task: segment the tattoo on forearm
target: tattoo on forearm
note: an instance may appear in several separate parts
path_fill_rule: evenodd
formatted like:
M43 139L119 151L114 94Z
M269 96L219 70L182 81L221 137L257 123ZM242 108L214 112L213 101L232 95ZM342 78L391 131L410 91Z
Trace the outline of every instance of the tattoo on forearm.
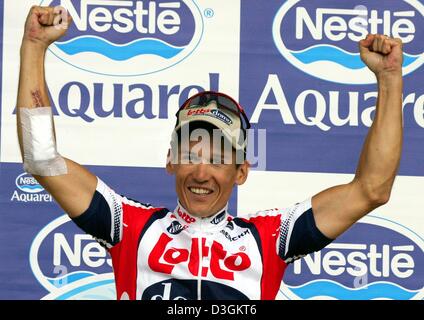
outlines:
M31 91L31 94L33 102L35 107L38 108L43 106L41 94L42 93L38 90L34 90L36 91Z

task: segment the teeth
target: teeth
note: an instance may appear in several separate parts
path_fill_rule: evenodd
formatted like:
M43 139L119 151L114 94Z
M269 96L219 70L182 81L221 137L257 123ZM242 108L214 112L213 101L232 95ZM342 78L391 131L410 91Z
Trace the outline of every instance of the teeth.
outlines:
M196 194L208 194L212 192L206 189L200 188L194 188L192 187L191 186L190 191Z

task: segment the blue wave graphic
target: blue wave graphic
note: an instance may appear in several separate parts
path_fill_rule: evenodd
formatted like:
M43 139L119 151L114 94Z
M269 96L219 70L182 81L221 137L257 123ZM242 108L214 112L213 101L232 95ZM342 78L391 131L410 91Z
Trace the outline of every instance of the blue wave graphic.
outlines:
M393 284L385 282L375 282L363 288L355 289L347 288L337 283L326 280L320 280L311 282L299 287L292 287L288 286L296 295L303 299L307 299L319 296L327 296L342 300L369 300L379 298L385 298L397 300L408 300L418 293L418 291L409 291L403 288Z
M40 185L21 185L20 188L25 189L42 189L44 188Z
M71 299L76 295L80 294L85 291L95 288L101 287L102 286L114 284L114 279L109 279L111 280L103 280L92 283L90 283L80 287L78 287L72 290L57 297L56 300L64 300ZM104 299L104 297L99 295L95 295L97 300Z
M350 69L360 69L365 67L365 64L361 61L359 53L351 54L353 53L348 53L336 47L328 45L320 45L316 46L313 46L301 51L290 51L294 57L296 57L300 61L305 64L307 64L319 61L331 61ZM409 65L418 59L419 55L415 56L404 53L404 57L403 68Z
M92 52L100 54L113 60L120 61L127 60L136 56L141 55L150 54L159 56L168 59L172 58L181 52L184 48L179 47L177 48L159 40L155 39L142 39L123 45L115 45L103 39L91 36L83 36L64 43L56 43L57 47L68 55L73 55L84 52Z
M51 278L47 278L48 281L52 284L57 287L61 287L65 285L69 284L78 280L86 278L97 274L94 273L81 271L79 271L67 275L63 277Z

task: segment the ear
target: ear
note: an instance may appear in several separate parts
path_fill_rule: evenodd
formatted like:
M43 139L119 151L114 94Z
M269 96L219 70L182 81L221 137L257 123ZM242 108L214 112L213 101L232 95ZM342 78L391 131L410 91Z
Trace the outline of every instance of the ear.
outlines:
M173 166L172 160L171 151L169 148L168 151L166 163L166 170L168 174L173 175L175 171L174 164Z
M244 184L247 179L250 167L250 163L246 160L237 168L237 174L235 182L237 185L241 185Z

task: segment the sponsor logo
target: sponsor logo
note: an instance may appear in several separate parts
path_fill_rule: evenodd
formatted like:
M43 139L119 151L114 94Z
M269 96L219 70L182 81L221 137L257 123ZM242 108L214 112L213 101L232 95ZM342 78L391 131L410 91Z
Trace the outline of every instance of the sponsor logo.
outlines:
M423 239L407 228L383 218L367 216L334 242L319 252L314 253L294 262L294 267L287 270L281 292L285 296L290 299L315 299L319 298L346 299L393 299L397 300L420 299L424 298L424 281L418 275L424 266L424 257L422 253L424 248Z
M171 234L175 235L180 233L181 231L185 229L185 226L183 226L177 221L173 221L169 227L168 226L167 231Z
M111 265L111 260L105 249L89 235L85 234L80 234L80 230L75 226L67 215L63 215L45 226L37 235L34 239L30 249L29 260L32 272L38 281L49 293L44 299L82 299L91 295L93 299L115 299L114 280Z
M45 192L44 188L40 185L34 177L27 173L22 173L15 179L15 184L18 190L14 191L11 198L11 201L26 202L52 202L53 200L51 195Z
M341 127L351 127L355 128L359 126L371 127L376 107L375 105L378 94L378 91L348 91L350 92L332 90L328 91L324 91L311 89L303 90L297 95L293 97L294 103L289 104L287 91L282 82L277 74L269 74L266 83L257 103L250 120L251 123L259 123L263 111L268 110L274 110L278 111L275 119L281 120L285 125L297 125L309 127L315 127L323 131L327 131ZM423 105L424 95L415 93L404 93L402 106L410 105L412 122L419 129L424 128ZM275 103L268 103L268 99L275 96Z
M67 285L60 287L43 297L42 300L116 300L116 294L115 283L113 273L105 273L107 274L102 274L84 278L77 281L72 282L72 285ZM125 297L121 297L122 300Z
M36 179L29 174L27 173L22 173L16 178L15 183L18 189L19 189L24 192L31 193L38 193L44 191L44 188L38 183Z
M219 110L215 110L217 109L213 110L212 109L211 113L214 117L220 120L228 125L230 125L232 124L232 120L229 117Z
M210 247L205 244L206 239L202 239L202 243L200 244L199 238L192 238L190 249L172 247L172 238L163 233L149 255L148 260L148 264L152 271L168 274L172 274L174 267L179 264L186 264L187 268L191 275L198 276L201 270L201 277L206 277L210 271L216 279L234 280L234 272L242 271L247 269L251 266L251 261L248 255L242 252L228 253L219 242L214 241ZM203 266L199 271L199 261L207 256L210 260L210 266ZM198 256L201 251L202 257Z
M198 115L202 115L208 113L212 112L211 111L211 109L203 108L199 108L201 109L189 109L188 113L186 114L189 116Z
M349 7L349 3L337 4L332 1L322 1L316 2L297 0L289 0L282 5L275 16L273 24L273 36L275 45L286 60L302 71L310 75L321 79L339 83L352 84L362 84L375 82L375 77L361 61L357 46L357 42L369 33L379 33L402 39L404 43L404 55L403 74L406 75L416 70L424 63L423 48L423 43L416 38L417 28L423 23L424 7L419 1L411 0L396 2L396 6L388 5L385 9L380 1L377 9L375 2L369 1L362 2L360 7Z
M226 228L231 229L229 230L234 230L234 225L232 221L230 221L226 226Z
M243 237L244 236L250 233L249 229L246 229L246 230L239 234L235 236L230 235L226 230L222 230L221 233L231 242L236 241Z
M154 284L145 289L141 298L143 300L198 300L197 296L198 280L191 280L169 279ZM205 280L201 280L201 299L222 299L245 300L248 298L243 293L229 286L216 282ZM217 292L219 292L220 297L217 297Z
M203 20L202 15L194 0L175 1L169 0L148 1L144 0L131 1L99 0L51 0L41 2L41 5L64 6L72 17L73 21L65 37L52 45L50 50L60 59L77 68L94 73L118 76L133 76L154 73L172 67L187 58L197 47L202 37L203 31Z
M219 83L220 79L220 73L209 73L209 81L205 87L200 86L194 83L187 85L163 85L153 86L148 83L131 83L119 82L112 84L108 84L100 82L89 84L77 81L68 82L58 91L56 95L51 92L52 96L52 104L53 114L58 115L58 114L73 118L79 118L86 122L90 123L96 120L107 118L126 119L167 119L174 116L173 108L187 100L193 94L193 89L200 91L220 91ZM111 93L113 104L109 107L106 101L105 92ZM174 100L173 94L177 97L177 103ZM164 94L171 91L173 95ZM53 105L55 101L58 101L57 105ZM17 114L15 109L12 114ZM143 102L140 108L141 101Z
M225 217L226 215L226 211L224 211L220 213L211 220L210 223L216 225L220 223Z
M198 108L200 109L196 109L190 110L188 111L187 116L198 116L203 115L210 116L216 118L225 123L228 125L230 125L233 123L231 119L221 111L216 109L202 108Z
M189 224L194 222L197 220L193 217L192 217L185 212L182 211L180 207L178 207L177 212L180 218L181 218L186 222Z
M170 281L166 281L155 284L146 289L143 295L143 299L147 298L151 300L186 300L188 299L182 296L177 296L175 293L180 290L175 290L175 284L173 289L172 284L173 280L168 280ZM158 291L157 294L151 295L155 292ZM162 290L162 292L159 291Z

